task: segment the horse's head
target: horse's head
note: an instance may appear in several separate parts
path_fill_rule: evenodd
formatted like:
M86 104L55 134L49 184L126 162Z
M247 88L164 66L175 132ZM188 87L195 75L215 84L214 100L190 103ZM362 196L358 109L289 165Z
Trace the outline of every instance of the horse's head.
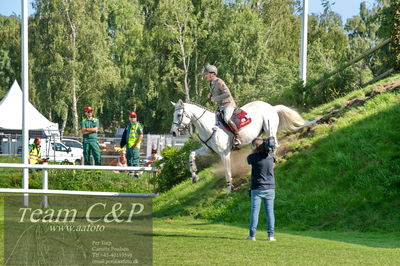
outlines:
M173 116L173 122L171 128L171 134L174 136L178 136L182 133L181 132L189 128L191 120L189 115L185 112L184 105L184 103L180 100L176 103L171 102L175 109Z

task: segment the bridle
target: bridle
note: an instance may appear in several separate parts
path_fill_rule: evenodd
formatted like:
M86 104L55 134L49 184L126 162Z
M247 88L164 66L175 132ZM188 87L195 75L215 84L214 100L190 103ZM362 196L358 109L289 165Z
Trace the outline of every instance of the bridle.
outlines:
M183 124L183 122L184 116L190 119L190 117L185 111L184 107L180 108L175 109L175 111L178 111L183 110L182 114L180 116L180 121L177 122L173 121L173 124L177 126L177 130L180 132L181 132L188 129L190 124L191 123L185 124Z
M191 123L193 123L199 120L205 114L207 110L205 109L201 115L201 116L197 118L195 117L197 116L193 115L196 119L193 121L191 121L191 117L186 113L184 107L180 108L177 108L176 111L183 110L183 111L180 117L180 121L176 122L174 120L173 124L177 126L178 131L181 132L185 130L189 129ZM190 119L190 122L187 124L183 124L183 122L184 116Z
M180 117L180 121L176 122L174 120L173 124L177 126L177 130L180 132L189 129L191 123L193 123L199 120L207 111L205 108L203 112L197 119L195 115L193 115L196 119L193 121L191 121L191 119L189 115L185 112L184 106L183 106L180 108L175 109L175 111L183 110L183 111ZM210 139L212 139L216 132L216 130L214 127L212 133L206 141L202 140L198 134L198 136L199 140L211 150L213 150L211 146L207 144ZM183 124L183 120L184 116L185 116L190 119L190 121L187 125Z

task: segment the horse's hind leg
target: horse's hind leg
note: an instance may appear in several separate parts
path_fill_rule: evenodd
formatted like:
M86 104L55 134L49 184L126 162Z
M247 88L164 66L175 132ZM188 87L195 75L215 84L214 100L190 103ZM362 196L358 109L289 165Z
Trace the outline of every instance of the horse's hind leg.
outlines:
M196 156L200 156L210 154L211 152L207 147L203 147L201 148L191 152L189 156L189 167L191 174L192 178L192 182L195 183L199 181L199 177L197 174Z

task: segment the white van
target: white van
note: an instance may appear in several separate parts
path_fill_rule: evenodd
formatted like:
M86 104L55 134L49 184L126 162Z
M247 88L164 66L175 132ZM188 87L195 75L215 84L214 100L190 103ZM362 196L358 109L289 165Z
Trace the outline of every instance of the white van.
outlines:
M83 152L83 144L80 142L76 140L72 139L64 139L64 138L60 141L68 148L70 148L72 153L79 153Z
M79 148L76 148L72 149L68 147L62 143L57 141L54 141L50 142L49 140L43 139L42 138L41 147L42 158L49 158L49 161L62 162L67 160L68 161L77 164L81 164L81 163L83 156L83 149ZM33 143L33 140L31 140L30 143Z

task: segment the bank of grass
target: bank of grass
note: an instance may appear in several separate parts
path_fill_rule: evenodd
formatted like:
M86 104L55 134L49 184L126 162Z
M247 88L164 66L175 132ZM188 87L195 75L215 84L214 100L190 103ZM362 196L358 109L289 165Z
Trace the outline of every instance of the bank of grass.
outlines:
M281 148L286 150L275 169L277 186L275 206L276 226L281 229L304 230L371 231L399 232L400 228L400 168L400 125L399 121L400 105L400 94L399 89L377 95L356 106L346 107L345 103L356 98L364 98L375 86L382 86L400 78L400 74L389 79L364 89L352 93L329 104L316 108L304 116L310 118L337 110L335 119L328 123L318 124L308 129L281 139ZM249 202L246 185L227 197L224 191L224 177L216 176L207 169L199 174L202 180L196 184L192 184L187 180L155 199L154 208L156 217L171 217L188 216L207 219L216 222L222 222L247 224L249 215ZM262 213L260 227L265 224L263 211Z
M400 260L400 234L316 232L310 231L299 232L295 231L282 231L276 233L277 242L266 242L266 232L260 230L257 235L257 241L248 241L242 240L248 235L248 229L242 226L227 224L212 223L212 222L184 217L175 219L155 219L154 224L153 252L154 260L154 265L285 265L397 265Z
M278 188L276 205L278 214L284 224L296 229L307 228L338 230L372 231L376 230L389 231L400 231L400 171L400 139L399 130L400 95L398 90L379 95L367 101L362 105L349 109L331 125L323 124L315 126L307 138L303 138L297 141L293 154L283 159L277 170Z

